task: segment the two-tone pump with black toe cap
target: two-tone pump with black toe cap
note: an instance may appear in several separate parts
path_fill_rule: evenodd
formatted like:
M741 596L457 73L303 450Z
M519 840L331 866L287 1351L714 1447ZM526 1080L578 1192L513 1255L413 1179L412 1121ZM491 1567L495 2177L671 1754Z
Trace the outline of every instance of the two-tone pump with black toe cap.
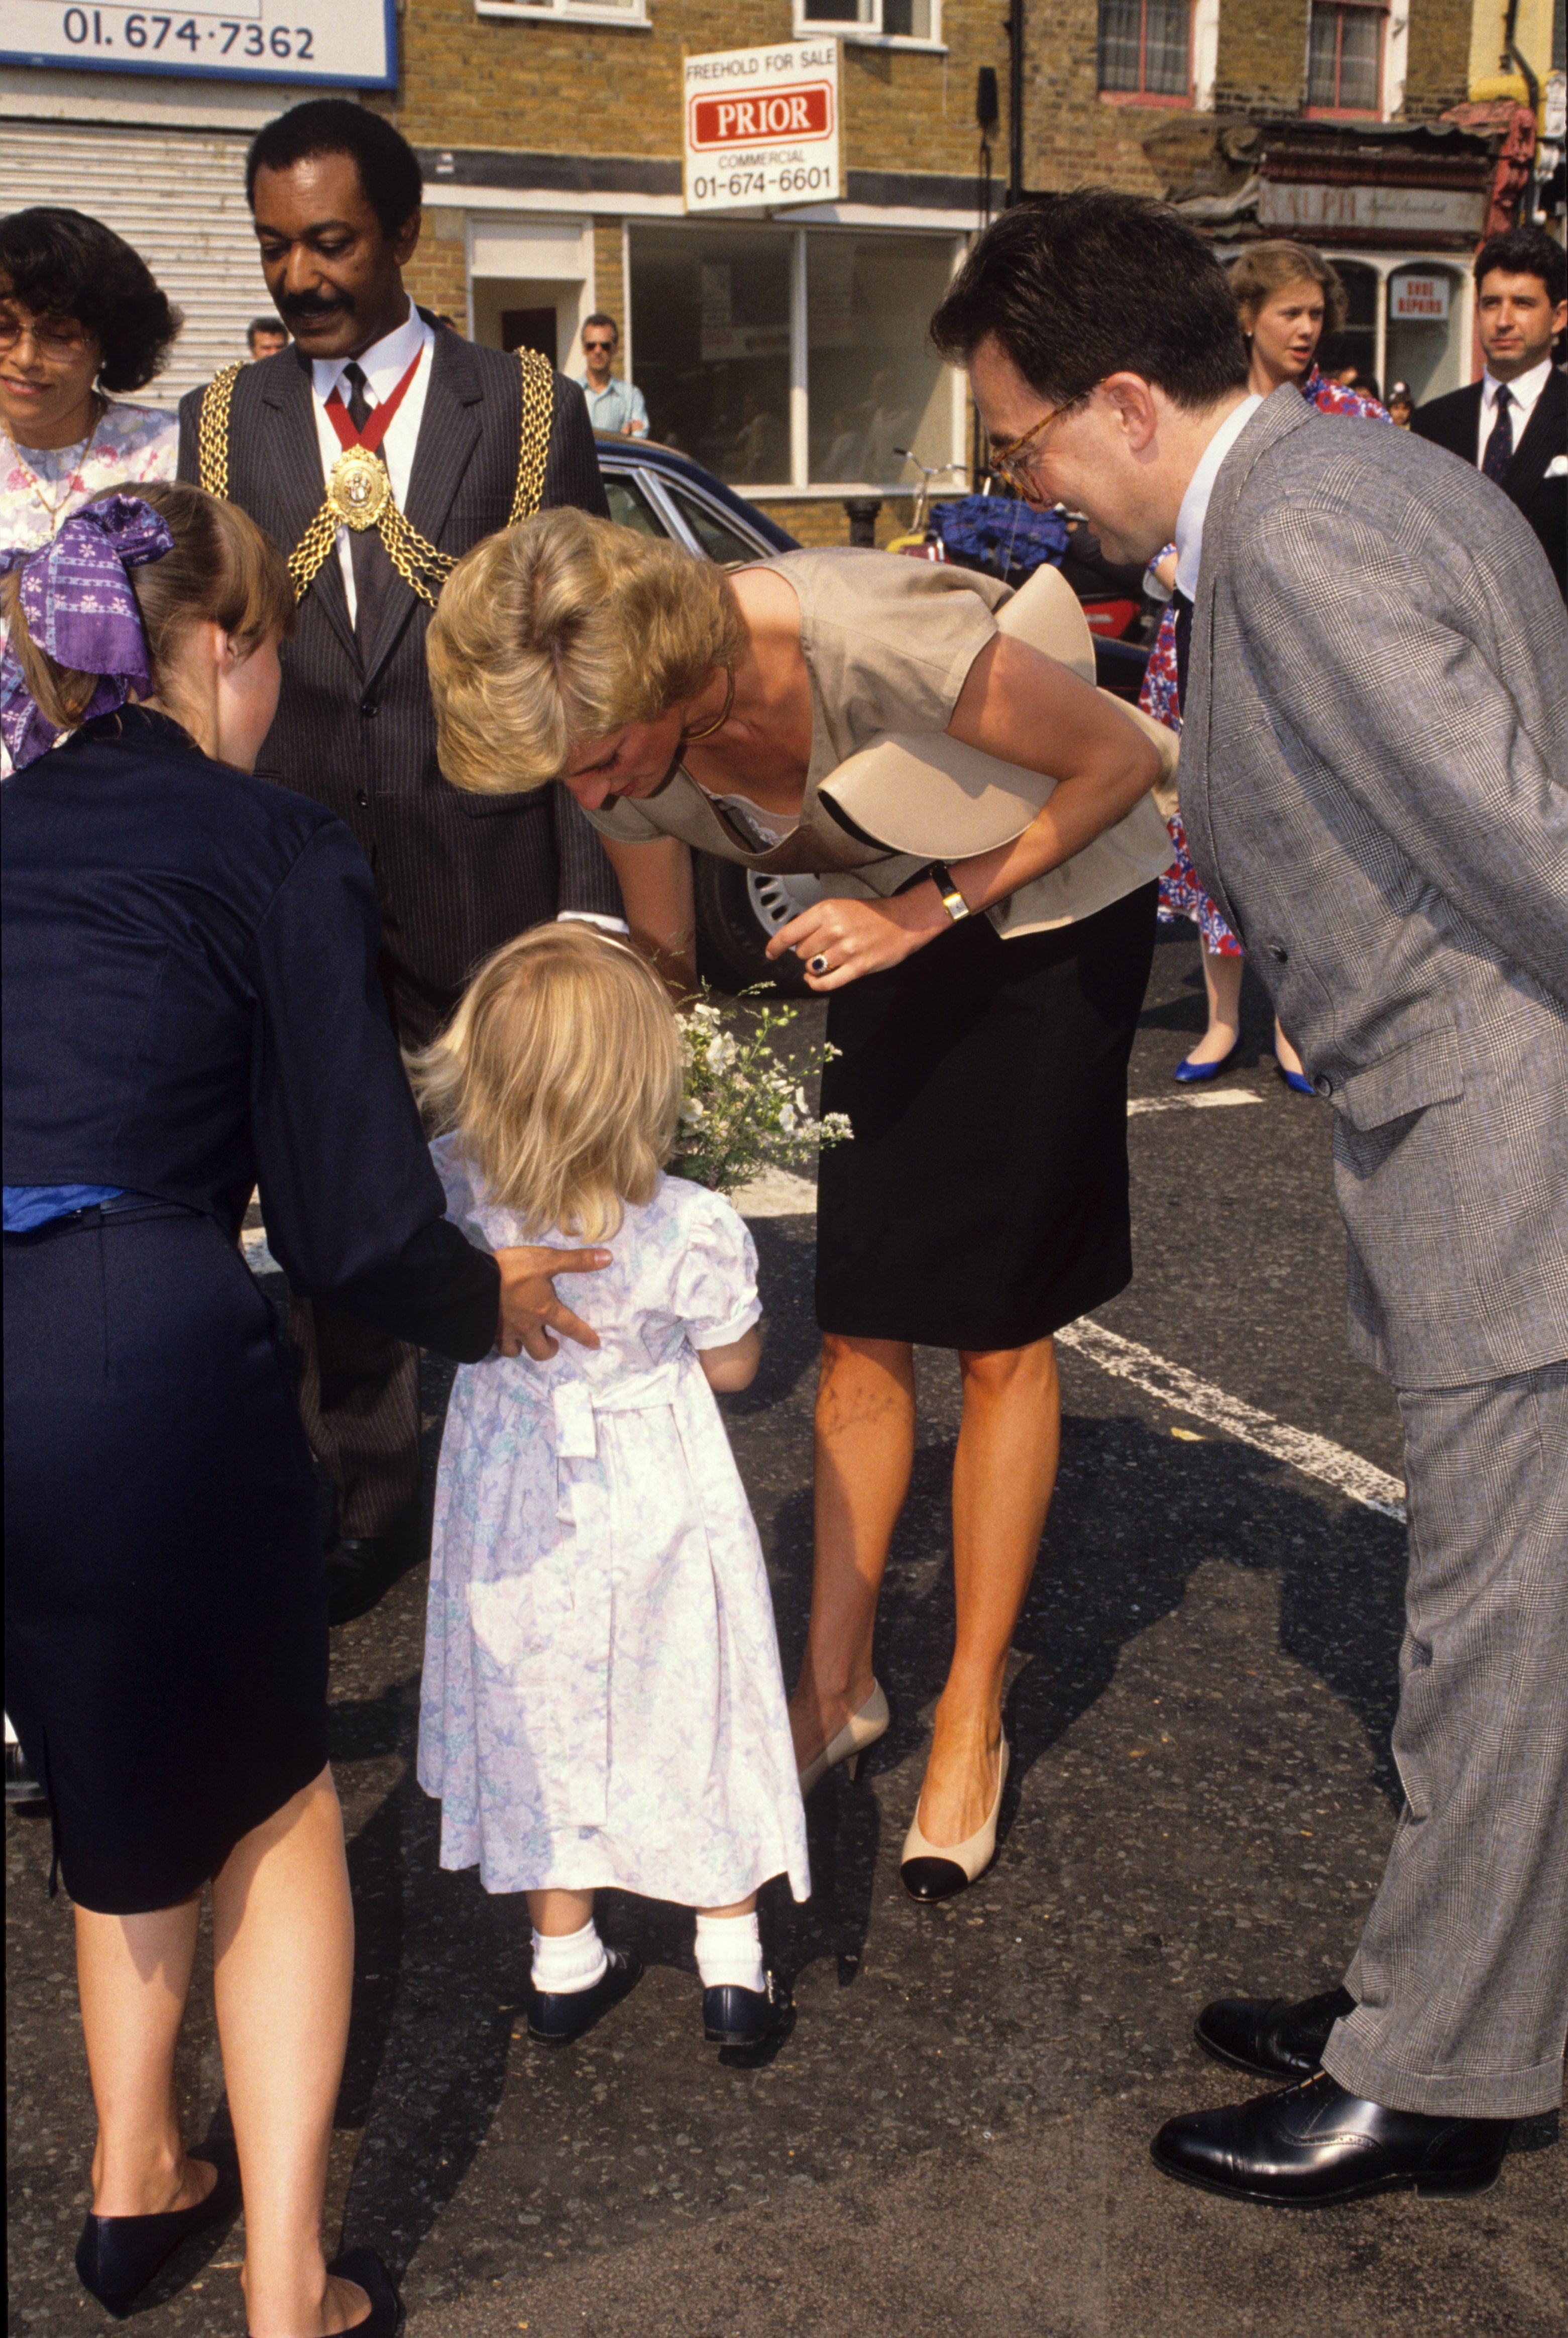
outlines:
M125 2319L138 2296L181 2242L236 2212L240 2203L238 2172L219 2166L214 2185L204 2198L186 2209L142 2215L86 2217L75 2253L75 2269L83 2286L116 2318Z
M998 1818L1011 1757L1005 1737L1001 1740L995 1793L986 1819L980 1828L960 1843L943 1847L929 1842L919 1826L918 1805L902 1848L900 1879L911 1897L923 1903L935 1903L955 1896L975 1882L991 1864L995 1853Z

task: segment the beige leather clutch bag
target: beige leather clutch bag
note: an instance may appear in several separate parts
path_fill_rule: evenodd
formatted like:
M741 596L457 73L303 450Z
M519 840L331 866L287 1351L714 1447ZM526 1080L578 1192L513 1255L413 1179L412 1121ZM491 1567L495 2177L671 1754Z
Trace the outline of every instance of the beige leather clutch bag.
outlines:
M960 860L1009 843L1031 823L1058 784L1054 778L1004 762L942 734L889 733L850 757L820 782L819 792L862 835L901 853L926 859ZM1093 685L1095 672L1093 639L1081 606L1057 569L1044 566L1034 574L997 614L998 630L1029 643ZM1160 746L1161 779L1131 815L1067 863L1085 878L1090 859L1108 846L1120 866L1128 851L1154 876L1169 865L1171 849L1157 798L1174 800L1177 736L1119 699L1112 702ZM1107 899L1131 889L1123 883Z

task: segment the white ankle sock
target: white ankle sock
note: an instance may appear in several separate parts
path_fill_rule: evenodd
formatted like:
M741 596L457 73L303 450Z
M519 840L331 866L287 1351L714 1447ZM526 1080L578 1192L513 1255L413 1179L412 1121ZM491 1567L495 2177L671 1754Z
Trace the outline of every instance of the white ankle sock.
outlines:
M603 1975L608 1962L592 1916L580 1930L565 1935L545 1936L534 1929L532 1980L535 1989L547 1994L576 1993L593 1987Z
M751 1991L761 1991L765 1983L765 1970L756 1911L743 1915L724 1918L699 1913L696 1918L696 1960L703 1987L737 1986Z

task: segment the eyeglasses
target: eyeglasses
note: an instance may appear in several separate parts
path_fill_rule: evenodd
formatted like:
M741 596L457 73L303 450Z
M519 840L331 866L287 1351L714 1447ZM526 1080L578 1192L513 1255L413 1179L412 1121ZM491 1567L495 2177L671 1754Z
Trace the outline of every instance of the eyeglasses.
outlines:
M992 442L990 452L991 471L1021 495L1027 496L1032 482L1034 463L1044 448L1040 443L1043 434L1063 415L1076 409L1084 400L1077 398L1052 409L1026 432L1010 441Z
M586 353L612 352L616 343L612 339L583 339L583 348Z
M63 363L76 361L95 346L93 339L78 329L48 323L40 324L30 319L24 321L0 313L0 354L10 354L25 338L32 337L36 354L46 361Z

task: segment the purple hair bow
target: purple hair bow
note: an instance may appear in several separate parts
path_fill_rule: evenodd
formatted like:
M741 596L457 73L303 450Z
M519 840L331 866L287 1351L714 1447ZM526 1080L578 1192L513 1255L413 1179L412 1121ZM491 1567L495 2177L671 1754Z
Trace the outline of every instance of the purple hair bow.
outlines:
M117 493L90 503L66 520L50 545L32 554L0 553L0 575L21 566L20 600L33 642L64 667L102 676L83 717L84 722L120 707L134 693L146 693L152 679L147 642L127 571L166 555L175 545L170 526L143 498ZM61 734L28 691L19 660L8 640L0 663L0 735L18 771L45 752Z

